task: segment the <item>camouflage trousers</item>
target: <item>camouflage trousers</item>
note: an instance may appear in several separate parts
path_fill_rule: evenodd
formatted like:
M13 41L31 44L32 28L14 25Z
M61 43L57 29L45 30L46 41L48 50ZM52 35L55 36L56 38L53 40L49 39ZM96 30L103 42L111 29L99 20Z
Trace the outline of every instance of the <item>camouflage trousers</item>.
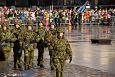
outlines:
M54 68L55 68L53 62L53 53L54 51L53 50L49 50L50 60L50 66L52 71Z
M25 70L32 68L33 66L34 53L34 50L28 51L30 50L25 49L24 56L24 63L25 61L24 66L25 66Z
M55 66L56 72L56 77L64 77L63 73L64 63L65 65L65 60L63 59L57 59L53 58L53 65Z
M4 47L3 47L1 52L0 50L0 58L3 58L1 59L0 60L0 73L8 73L8 69L9 65L8 61L11 50L11 48L9 47Z
M3 53L3 55L5 59L5 61L7 61L9 57L11 50L11 48L9 47L3 47L2 51Z

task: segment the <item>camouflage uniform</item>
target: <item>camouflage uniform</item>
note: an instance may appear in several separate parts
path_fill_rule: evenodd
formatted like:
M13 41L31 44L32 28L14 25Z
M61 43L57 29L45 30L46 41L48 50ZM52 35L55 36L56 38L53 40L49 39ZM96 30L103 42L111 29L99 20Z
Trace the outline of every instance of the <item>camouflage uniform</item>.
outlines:
M2 51L4 55L5 61L8 61L9 55L11 51L12 46L13 48L13 43L16 39L13 33L12 34L10 29L6 29L5 31L4 29L0 35L0 42L2 47ZM6 27L6 25L3 26Z
M44 25L40 26L39 25L37 32L38 33L40 37L40 41L38 42L37 43L38 55L38 61L37 65L41 67L45 67L43 65L43 57L45 44L44 43L45 30L43 26Z
M45 38L45 43L47 44L49 52L50 58L50 62L51 70L54 70L53 59L52 57L54 52L52 42L53 44L52 40L58 37L55 36L57 35L55 26L52 22L48 31L46 31ZM53 24L54 28L51 28Z
M57 39L55 39L54 44L54 48L53 59L53 63L56 69L56 77L64 77L63 74L63 69L65 62L69 57L71 63L72 57L72 53L69 42L63 37L64 38L60 38L60 37L59 35ZM57 30L58 34L60 33L64 33L64 32L63 28L59 27Z
M34 32L33 27L32 30L27 30L29 29L26 30L25 35L23 46L24 50L24 58L25 66L25 70L28 69L32 68L33 66L34 52L35 49L37 45L36 46L36 42L39 42L40 38L39 35L38 35ZM30 26L30 23L28 27L31 26L31 27L34 25L31 24Z
M8 58L9 58L9 54L10 54L11 48L13 46L11 42L12 42L16 39L13 38L13 35L9 36L11 33L10 31L8 28L7 30L3 30L3 28L2 27L7 25L5 25L6 23L0 25L2 26L0 30L1 32L0 32L0 74L3 73L5 74L8 73L8 66L9 66ZM7 35L8 34L8 35ZM7 37L8 36L8 37Z
M22 33L23 35L23 28L24 28L21 23L21 22L18 21L15 26L16 27L16 25L19 25L19 27L17 28L15 28L14 27L13 32L17 40L14 42L13 53L14 51L14 69L16 69L17 67L18 64L18 68L23 68L22 67L22 52L20 42L22 40L18 39L21 37L19 37Z

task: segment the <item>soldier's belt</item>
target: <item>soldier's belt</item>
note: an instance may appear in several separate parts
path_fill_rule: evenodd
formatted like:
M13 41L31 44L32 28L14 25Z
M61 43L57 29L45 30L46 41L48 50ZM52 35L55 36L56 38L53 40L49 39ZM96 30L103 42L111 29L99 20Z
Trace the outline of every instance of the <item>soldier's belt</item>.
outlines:
M1 46L3 47L9 47L9 45L5 45L7 44L3 45Z
M31 43L29 44L36 43L36 42L37 41L33 40L29 42Z
M5 41L5 43L10 43L12 41Z

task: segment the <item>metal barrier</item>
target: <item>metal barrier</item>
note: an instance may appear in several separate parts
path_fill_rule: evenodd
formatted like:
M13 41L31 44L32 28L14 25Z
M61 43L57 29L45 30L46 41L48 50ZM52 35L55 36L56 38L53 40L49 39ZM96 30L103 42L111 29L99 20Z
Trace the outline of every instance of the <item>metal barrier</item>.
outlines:
M111 22L112 26L115 26L115 16L111 16Z

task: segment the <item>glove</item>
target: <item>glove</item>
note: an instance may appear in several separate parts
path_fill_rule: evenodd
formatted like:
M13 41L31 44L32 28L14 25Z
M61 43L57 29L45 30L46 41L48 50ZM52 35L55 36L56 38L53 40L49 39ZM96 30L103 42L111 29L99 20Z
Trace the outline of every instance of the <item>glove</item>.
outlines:
M70 62L69 62L70 64L72 60L72 56L70 56Z
M8 43L12 40L9 39L4 40L7 42L5 43Z
M31 40L30 43L35 43L35 40Z

